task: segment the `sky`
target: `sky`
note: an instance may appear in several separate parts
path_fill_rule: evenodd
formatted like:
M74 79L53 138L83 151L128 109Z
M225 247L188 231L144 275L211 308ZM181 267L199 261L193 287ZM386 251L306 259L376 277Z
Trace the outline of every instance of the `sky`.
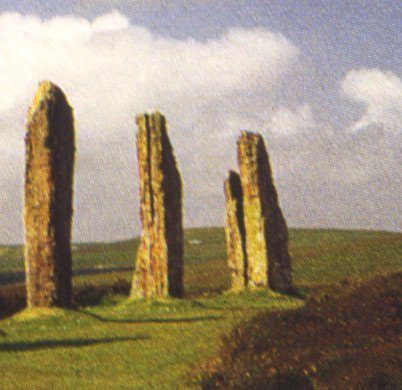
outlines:
M402 231L402 156L402 7L399 0L320 1L316 0L210 0L79 0L43 2L31 0L0 0L0 184L0 243L21 243L23 239L22 212L26 116L39 82L47 79L61 86L74 110L77 144L74 203L73 240L77 242L123 240L140 234L138 170L136 152L136 114L159 110L167 117L170 138L176 154L184 185L184 227L224 226L225 210L223 182L229 169L237 170L236 141L241 129L263 134L270 159L282 209L290 227L309 228L369 229Z

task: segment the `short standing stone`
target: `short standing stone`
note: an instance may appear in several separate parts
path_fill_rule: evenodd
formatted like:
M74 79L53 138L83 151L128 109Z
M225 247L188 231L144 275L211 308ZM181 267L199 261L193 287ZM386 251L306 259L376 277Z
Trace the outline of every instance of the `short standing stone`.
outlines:
M224 187L226 202L226 210L225 229L228 257L228 263L231 279L231 288L234 290L242 290L247 284L247 265L246 242L243 211L243 194L239 175L235 171L230 171L225 181Z
M28 307L32 308L36 307L69 306L71 298L71 234L73 207L72 199L73 195L73 179L75 159L75 141L73 112L64 94L60 88L48 81L44 81L40 85L29 111L27 121L25 168L24 211L24 224L25 236L24 251L26 274L27 300Z
M168 137L166 120L160 113L150 114L144 114L137 117L138 132L137 137L137 144L140 184L140 214L142 226L142 233L137 255L130 297L132 298L173 296L180 298L183 294L183 238L182 203L182 184L173 149Z
M291 261L288 249L288 231L285 219L280 208L276 189L274 184L268 155L261 135L243 131L238 140L238 157L243 194L244 219L246 234L246 249L248 258L248 277L250 286L264 286L268 284L271 289L282 292L290 290L292 286L291 267Z

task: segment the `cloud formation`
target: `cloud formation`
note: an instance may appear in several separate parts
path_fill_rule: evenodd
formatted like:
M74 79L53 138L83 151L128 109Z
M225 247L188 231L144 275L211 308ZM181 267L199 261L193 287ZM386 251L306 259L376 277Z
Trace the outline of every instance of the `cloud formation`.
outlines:
M305 103L299 106L294 110L285 107L281 107L273 113L267 126L274 134L281 136L295 135L308 130L314 130L317 125L310 105Z
M396 75L390 72L385 72L375 68L369 69L352 70L348 72L341 85L343 93L352 100L365 106L365 113L349 128L353 131L362 130L372 125L382 126L387 130L397 133L402 133L402 80Z
M1 181L15 192L11 196L13 205L10 219L10 205L2 205L3 215L8 214L0 222L2 236L6 241L21 240L20 210L22 201L23 145L25 116L39 82L48 78L64 90L75 112L77 136L77 160L74 240L102 240L125 238L139 233L138 212L138 190L135 148L135 115L144 111L158 109L166 115L171 129L170 133L182 171L186 191L187 221L190 226L217 222L214 212L205 213L203 209L211 209L222 189L219 178L216 190L206 186L211 177L223 177L233 158L227 158L228 151L216 144L216 136L226 130L223 118L247 117L259 95L268 89L275 90L275 83L292 70L300 54L298 49L282 35L259 29L250 30L231 29L216 39L201 43L192 39L180 40L153 35L144 28L132 25L126 17L116 10L90 21L70 16L43 20L35 16L25 16L15 13L0 14L0 150L4 151L0 161L11 169L0 174Z
M15 14L4 14L0 16L1 68L1 87L5 89L0 102L2 110L11 108L23 99L29 98L40 79L51 78L66 89L73 104L79 107L90 104L89 95L96 101L97 91L103 96L94 105L101 103L103 107L119 104L143 109L149 105L159 105L163 102L180 101L184 98L193 98L197 106L206 102L196 100L201 98L211 100L232 93L252 89L262 84L267 86L288 68L298 53L297 49L282 36L262 30L252 31L233 29L217 40L202 43L192 40L184 41L155 37L143 28L130 25L128 19L116 10L90 22L84 19L69 17L57 17L50 20L41 21L38 17Z

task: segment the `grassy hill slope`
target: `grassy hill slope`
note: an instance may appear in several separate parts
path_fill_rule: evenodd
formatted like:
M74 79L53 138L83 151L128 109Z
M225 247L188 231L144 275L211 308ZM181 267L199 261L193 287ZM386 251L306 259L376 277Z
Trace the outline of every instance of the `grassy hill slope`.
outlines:
M276 294L266 290L246 291L240 294L223 293L229 286L223 229L194 229L186 232L185 278L186 298L182 300L170 299L147 301L127 302L126 296L132 272L113 272L100 275L78 276L73 279L75 293L92 294L104 286L116 285L116 289L107 289L98 297L96 306L91 305L91 299L80 298L76 310L54 310L35 314L24 311L0 322L0 388L5 389L141 389L201 389L201 373L216 356L222 356L229 333L245 326L240 324L266 324L265 319L275 315L305 306L305 298L311 301L324 299L353 286L363 286L370 278L402 272L402 234L391 233L326 230L291 230L290 248L293 259L295 287L301 292L299 297ZM74 264L76 268L108 265L133 266L137 241L127 241L113 244L76 244L74 254ZM0 272L10 269L23 269L20 247L7 247L0 255ZM308 334L309 324L301 315L300 326ZM260 335L267 342L273 338L266 332ZM0 287L0 295L8 292L7 287ZM364 301L365 295L360 293L359 298ZM214 385L204 381L204 386Z
M224 346L213 360L204 377L203 390L321 390L351 389L356 390L402 390L401 352L402 348L402 272L394 274L375 278L361 285L357 284L333 287L330 294L310 296L305 306L292 311L262 312L237 328L225 340Z

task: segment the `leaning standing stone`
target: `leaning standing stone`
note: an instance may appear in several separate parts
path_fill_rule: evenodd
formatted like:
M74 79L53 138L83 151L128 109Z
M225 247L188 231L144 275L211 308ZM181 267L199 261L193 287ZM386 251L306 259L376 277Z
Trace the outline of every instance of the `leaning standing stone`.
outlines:
M174 296L180 298L183 294L183 245L182 184L173 149L168 137L166 119L159 113L153 114L144 114L137 117L138 132L137 137L137 146L140 182L140 214L142 226L142 232L137 255L130 297L134 298Z
M247 265L246 242L243 211L243 193L240 180L240 176L234 171L230 171L225 181L224 186L226 205L225 231L228 256L228 266L230 271L231 283L232 290L242 290L247 284Z
M248 277L250 286L264 286L268 284L274 291L288 291L292 288L291 261L288 250L288 231L285 219L280 208L276 189L274 185L269 159L262 136L258 134L243 131L238 140L238 157L244 202L244 219L246 234L246 248L248 259Z
M72 290L71 285L71 237L73 206L73 179L75 159L75 141L73 111L61 89L47 80L40 84L28 114L27 122L25 166L24 209L24 228L25 232L24 253L26 273L27 301L28 308L58 306L67 307L70 303Z

